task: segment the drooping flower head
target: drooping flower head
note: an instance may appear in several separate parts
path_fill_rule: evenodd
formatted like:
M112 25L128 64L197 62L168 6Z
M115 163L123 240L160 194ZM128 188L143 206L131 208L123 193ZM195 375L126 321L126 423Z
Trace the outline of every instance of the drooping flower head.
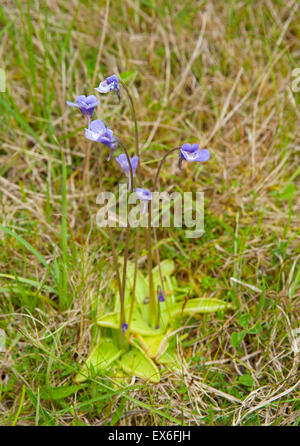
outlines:
M112 75L112 76L107 77L104 81L100 83L99 87L98 87L94 89L101 93L107 93L113 91L114 91L117 93L119 101L120 101L120 87L119 80L116 75Z
M131 179L129 163L128 162L127 157L125 154L121 154L117 157L115 157L116 160L119 164L123 170L126 176L128 177L129 181L129 189L131 189ZM139 157L138 156L134 156L134 157L130 159L130 162L132 170L133 177L135 176L135 172L137 167Z
M90 118L93 116L93 113L96 106L99 105L100 101L98 100L97 99L95 95L90 95L86 97L85 95L81 95L76 98L76 103L68 101L69 100L66 101L67 105L74 107L78 107L82 113L84 115Z
M140 188L136 188L135 191L137 196L141 201L141 202L143 205L142 214L145 214L148 206L148 202L152 199L152 195L150 191L147 189Z
M203 149L199 150L199 144L194 144L192 145L188 143L184 143L186 144L183 144L180 150L179 161L179 167L181 168L182 161L185 160L191 162L203 162L207 161L210 157L210 153L207 149Z
M152 199L152 195L150 191L147 189L140 188L136 188L135 191L137 196L141 201L145 201L147 202L151 200Z
M98 120L93 120L88 128L85 129L85 137L90 140L102 143L111 149L110 156L109 154L108 160L110 160L117 146L117 142L115 138L111 129L105 125L102 121Z

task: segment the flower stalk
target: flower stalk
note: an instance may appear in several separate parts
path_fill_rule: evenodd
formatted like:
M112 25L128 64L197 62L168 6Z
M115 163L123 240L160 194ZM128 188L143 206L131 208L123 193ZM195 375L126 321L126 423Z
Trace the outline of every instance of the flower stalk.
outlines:
M138 128L136 114L134 103L133 99L127 86L121 79L119 80L126 93L130 103L131 107L132 115L134 123L135 131L135 143L136 155L139 156L139 145Z

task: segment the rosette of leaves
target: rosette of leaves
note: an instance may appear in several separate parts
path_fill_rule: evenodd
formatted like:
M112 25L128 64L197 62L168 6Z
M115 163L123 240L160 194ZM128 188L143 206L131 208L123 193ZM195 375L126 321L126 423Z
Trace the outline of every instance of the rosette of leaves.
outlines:
M166 260L161 263L161 269L164 285L164 290L167 302L159 302L160 308L160 319L157 328L151 328L148 323L149 304L148 293L149 288L148 279L141 272L137 271L135 294L135 303L131 321L127 334L129 343L120 347L117 343L118 336L116 331L120 332L120 304L114 283L111 286L116 298L113 310L97 318L97 323L102 329L102 336L98 344L92 348L81 370L74 378L76 383L82 383L90 377L94 377L98 375L105 375L112 367L116 376L132 375L157 384L162 371L167 368L181 370L181 361L177 353L175 338L175 334L182 332L184 319L189 316L215 312L232 308L232 305L220 299L203 297L187 299L187 290L179 289L174 274L175 266L173 260ZM134 275L134 264L128 261L127 268L127 275L125 297L126 320L129 319L130 306ZM153 271L154 287L160 286L160 274L157 266Z

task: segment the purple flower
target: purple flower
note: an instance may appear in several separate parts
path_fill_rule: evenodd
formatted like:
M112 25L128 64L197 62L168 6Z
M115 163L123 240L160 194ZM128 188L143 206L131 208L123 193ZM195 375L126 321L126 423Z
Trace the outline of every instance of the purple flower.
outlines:
M102 143L111 149L111 151L108 160L110 160L117 146L117 142L113 134L112 130L108 127L100 120L95 120L90 123L89 129L85 129L85 137L90 140Z
M97 105L101 102L97 100L96 96L92 95L87 96L81 95L76 98L76 103L71 102L67 100L67 102L66 100L67 105L74 107L78 107L82 113L84 115L90 118L92 117L94 110Z
M180 150L179 161L179 167L181 168L182 161L185 160L191 162L203 162L207 161L210 157L210 153L207 149L203 149L199 150L199 144L195 144L191 145L191 144L187 143L183 144Z
M118 163L119 163L123 170L126 175L129 175L130 173L129 162L128 164L127 156L124 154L120 154L119 156L115 158ZM134 177L136 169L139 157L138 156L134 156L130 161L132 169L133 175Z
M111 75L113 76L108 77L102 82L100 83L99 87L98 87L94 89L101 93L107 93L112 91L116 91L119 100L120 102L120 86L119 81L116 75Z
M122 333L125 334L125 333L128 329L128 324L126 323L122 323L121 328Z
M137 196L141 201L143 205L142 212L142 214L145 214L148 206L148 202L152 199L152 195L148 189L138 188L136 188L135 191Z
M152 195L148 189L138 188L136 188L135 191L137 196L141 201L145 201L147 202L151 200L152 199Z
M115 158L123 170L126 176L128 177L129 181L129 189L131 189L131 180L129 164L127 158L128 157L124 154L120 154L119 156ZM135 172L137 167L139 157L137 156L133 156L135 157L131 158L130 162L132 170L133 177L135 176Z

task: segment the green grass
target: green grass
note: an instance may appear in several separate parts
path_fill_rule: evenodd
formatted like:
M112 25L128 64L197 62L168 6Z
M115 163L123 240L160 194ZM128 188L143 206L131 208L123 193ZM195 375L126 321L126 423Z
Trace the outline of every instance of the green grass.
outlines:
M298 65L299 9L282 1L244 1L218 2L192 0L184 4L174 1L110 2L108 20L105 25L105 2L81 1L76 9L71 1L42 2L16 0L2 2L0 9L0 67L6 71L7 89L0 96L0 327L6 333L6 352L0 352L0 425L300 425L299 385L299 282L299 150L299 115L300 93L291 92L291 72ZM235 311L206 315L188 320L184 338L179 341L186 365L185 374L166 372L158 386L129 378L122 388L116 385L113 370L78 386L72 381L100 334L96 321L113 298L109 285L113 277L112 255L107 231L96 226L98 184L95 149L92 145L88 184L83 182L83 173L88 146L83 134L85 122L79 112L66 106L66 99L73 100L79 94L92 94L99 81L114 72L120 74L133 93L137 109L145 186L150 187L157 163L168 149L187 141L209 146L212 156L208 164L186 167L179 179L175 158L169 159L161 176L160 186L170 191L201 190L205 191L205 233L200 239L186 239L183 229L158 230L161 259L172 258L176 264L176 276L182 295L218 297L235 304ZM120 106L114 96L103 96L97 115L119 134L133 154L134 136L129 105L124 96ZM105 164L107 154L104 148L102 154L105 190L113 190L122 177L116 163ZM199 52L181 86L182 77L194 51L205 15L206 28ZM118 228L115 232L118 255L123 254L125 232ZM140 268L145 272L145 250L141 239ZM134 240L130 243L130 260L134 254ZM103 46L97 66L97 56L102 40ZM240 78L231 91L241 68Z

